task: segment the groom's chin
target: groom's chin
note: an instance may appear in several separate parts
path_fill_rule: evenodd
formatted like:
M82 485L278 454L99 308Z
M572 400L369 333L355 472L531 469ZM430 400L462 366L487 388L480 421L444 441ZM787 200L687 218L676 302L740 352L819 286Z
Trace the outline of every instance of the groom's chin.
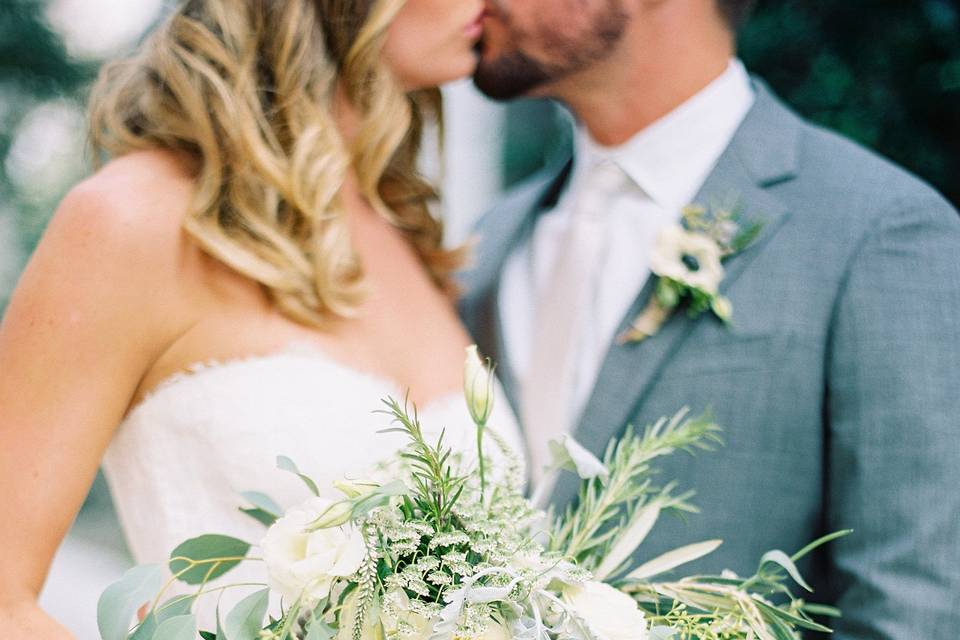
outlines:
M481 53L479 62L473 76L473 81L478 90L491 99L502 101L528 95L551 80L550 75L535 61L520 52L514 52L490 58Z

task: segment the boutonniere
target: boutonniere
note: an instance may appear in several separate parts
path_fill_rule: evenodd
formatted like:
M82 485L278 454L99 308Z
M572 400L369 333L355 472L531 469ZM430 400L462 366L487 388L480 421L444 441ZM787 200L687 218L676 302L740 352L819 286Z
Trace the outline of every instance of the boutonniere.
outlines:
M659 234L650 261L651 270L656 279L655 291L648 305L619 338L620 343L639 342L655 335L676 309L686 306L688 316L694 318L709 311L726 324L731 323L733 310L730 300L719 294L719 287L724 277L723 261L747 248L756 238L762 228L762 223L756 222L744 224L737 209L712 211L697 205L685 207L680 223L664 228Z

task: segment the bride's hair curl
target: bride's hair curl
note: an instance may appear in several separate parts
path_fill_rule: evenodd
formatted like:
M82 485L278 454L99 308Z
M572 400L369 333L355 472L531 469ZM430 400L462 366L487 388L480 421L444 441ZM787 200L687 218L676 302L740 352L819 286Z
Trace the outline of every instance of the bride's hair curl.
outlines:
M437 284L452 291L451 274L461 263L461 252L442 249L442 226L427 209L436 192L417 172L416 163L426 114L440 115L439 91L404 92L380 58L388 27L405 0L190 0L182 2L133 57L105 66L91 97L91 140L97 155L117 156L134 151L160 148L185 152L198 161L195 193L184 223L185 230L205 251L264 287L281 310L297 321L321 327L329 318L353 316L363 296L363 272L350 242L340 190L348 167L354 167L362 196L406 235ZM349 147L339 133L331 110L338 81L361 117L356 136Z

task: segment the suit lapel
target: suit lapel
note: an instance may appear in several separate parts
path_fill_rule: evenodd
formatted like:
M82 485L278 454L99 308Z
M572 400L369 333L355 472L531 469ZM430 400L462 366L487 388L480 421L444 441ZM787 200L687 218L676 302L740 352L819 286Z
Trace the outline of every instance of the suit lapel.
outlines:
M722 205L738 204L747 220L760 220L764 225L760 235L751 246L725 263L725 277L721 285L721 292L728 290L788 218L789 211L765 189L769 186L792 178L795 165L795 150L799 121L776 101L763 85L757 84L756 103L696 198L697 204ZM613 344L606 355L592 393L574 432L575 438L588 449L599 455L603 453L609 441L618 435L638 411L670 356L676 353L698 322L712 322L717 320L706 314L692 321L681 313L672 316L655 336L639 343ZM655 278L651 276L622 321L618 333L624 331L647 304L655 287ZM562 504L575 495L576 482L561 482L555 490L552 503Z

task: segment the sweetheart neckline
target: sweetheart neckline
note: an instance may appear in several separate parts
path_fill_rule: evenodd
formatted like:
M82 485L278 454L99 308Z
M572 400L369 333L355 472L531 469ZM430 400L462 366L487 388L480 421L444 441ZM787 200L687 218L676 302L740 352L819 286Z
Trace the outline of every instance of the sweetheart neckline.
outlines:
M315 361L325 364L357 378L361 378L384 387L390 391L383 397L392 396L399 400L406 396L400 383L384 375L357 368L333 357L318 347L305 341L294 340L276 350L260 354L253 354L220 359L211 358L194 362L164 378L145 394L139 401L132 405L123 418L122 423L127 422L144 407L152 402L160 395L186 382L194 380L206 374L259 364L272 360L292 357ZM448 406L453 400L462 398L462 390L453 390L442 394L422 404L412 403L420 414L434 410L438 406Z

